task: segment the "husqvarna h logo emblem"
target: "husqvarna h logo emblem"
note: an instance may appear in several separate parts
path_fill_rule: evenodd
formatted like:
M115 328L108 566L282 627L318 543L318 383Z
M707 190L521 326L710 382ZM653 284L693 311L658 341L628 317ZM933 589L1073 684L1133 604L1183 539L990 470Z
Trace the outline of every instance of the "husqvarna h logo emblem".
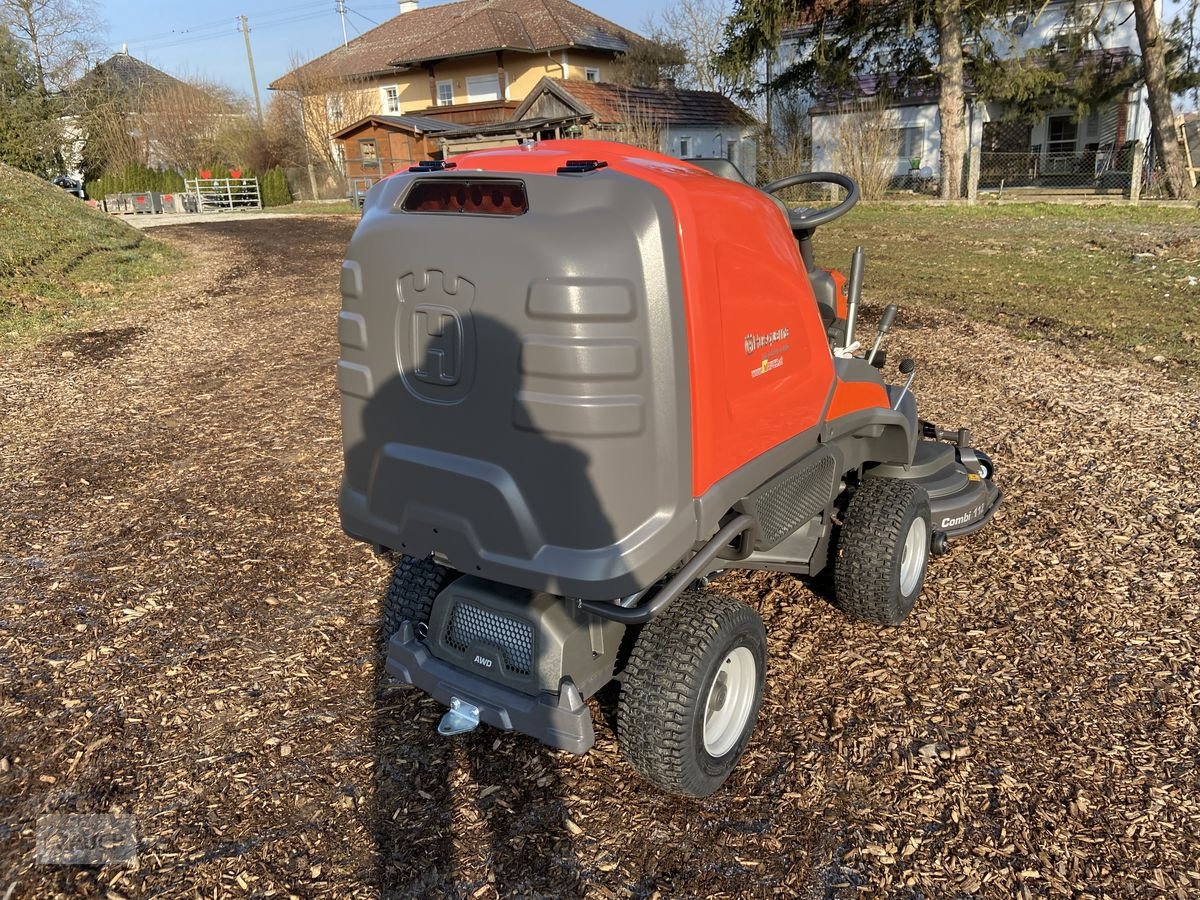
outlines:
M412 371L416 378L426 383L447 386L457 384L460 378L463 349L463 332L461 319L456 311L447 307L420 304L413 312L413 323L412 332L414 365Z
M455 403L470 389L474 369L473 324L470 311L475 297L475 285L465 278L446 275L441 270L431 269L418 273L411 272L399 277L397 285L398 303L396 323L396 355L402 378L409 391L419 397L436 403Z

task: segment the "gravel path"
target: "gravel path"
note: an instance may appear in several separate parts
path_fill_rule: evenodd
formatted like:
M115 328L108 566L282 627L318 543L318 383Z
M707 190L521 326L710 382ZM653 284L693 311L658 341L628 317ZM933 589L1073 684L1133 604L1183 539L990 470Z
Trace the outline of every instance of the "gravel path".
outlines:
M373 640L388 565L340 534L335 504L341 457L334 372L338 266L353 220L301 218L185 226L157 233L195 255L192 273L164 287L156 303L99 332L73 335L0 361L0 896L355 896L964 896L1193 897L1200 891L1200 514L1197 392L1142 368L1116 366L928 308L902 310L891 353L916 355L922 412L947 424L967 423L996 460L1006 500L992 527L933 562L922 603L904 627L886 631L850 622L787 576L735 575L720 585L761 608L772 643L767 699L749 755L722 793L698 803L651 792L621 761L611 729L599 720L597 750L581 760L487 729L450 742L433 733L441 708L414 693L386 686ZM125 812L136 817L140 846L136 867L68 868L35 865L35 819L51 812Z

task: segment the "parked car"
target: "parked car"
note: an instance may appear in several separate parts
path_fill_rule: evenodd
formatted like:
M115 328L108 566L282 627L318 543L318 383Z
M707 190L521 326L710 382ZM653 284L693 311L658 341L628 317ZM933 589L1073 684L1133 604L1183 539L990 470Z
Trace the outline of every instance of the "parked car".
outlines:
M69 176L63 174L55 176L51 179L51 183L63 189L82 200L85 199L85 192L82 182Z

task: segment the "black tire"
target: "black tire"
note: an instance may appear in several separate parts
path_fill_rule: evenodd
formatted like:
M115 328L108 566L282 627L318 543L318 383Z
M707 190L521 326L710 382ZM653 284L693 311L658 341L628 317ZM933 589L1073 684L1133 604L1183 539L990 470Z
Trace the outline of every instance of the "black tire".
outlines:
M417 559L403 554L398 560L384 602L382 622L382 637L385 642L398 631L402 622L411 621L417 626L427 625L434 601L443 588L456 578L458 573L437 564L430 559Z
M976 450L975 454L981 465L980 476L986 480L994 480L995 470L995 466L989 455L984 452Z
M646 780L666 791L696 798L709 796L721 786L739 761L751 736L761 704L766 662L766 634L760 615L746 604L721 595L686 593L643 627L633 646L622 680L618 709L618 741L627 760ZM724 692L717 696L730 699L728 682L714 683L726 663L741 648L748 650L754 661L753 683L745 676L733 690L738 705L731 708L731 722L722 739L732 744L718 756L710 755L705 744L705 710L713 687ZM749 712L739 730L738 722L749 702ZM745 653L737 653L738 660L746 660Z
M844 517L835 560L835 604L848 615L864 621L887 626L899 625L910 613L921 590L927 568L932 533L928 498L923 488L909 481L878 477L866 479L850 500ZM917 519L923 522L924 538L918 547L920 566L914 581L910 564L905 561L904 548L911 529L919 528ZM907 573L907 585L902 585L902 571Z

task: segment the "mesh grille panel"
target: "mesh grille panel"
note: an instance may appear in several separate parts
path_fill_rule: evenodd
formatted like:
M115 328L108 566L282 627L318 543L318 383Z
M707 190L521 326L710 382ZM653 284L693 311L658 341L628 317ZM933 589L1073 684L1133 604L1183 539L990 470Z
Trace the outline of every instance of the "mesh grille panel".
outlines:
M459 602L455 604L448 621L445 637L446 644L463 653L471 643L478 640L492 645L501 651L505 667L512 673L529 674L532 666L533 650L533 627L527 623L468 604Z
M835 463L833 457L825 456L814 464L783 479L777 484L758 494L754 501L755 513L761 532L760 549L773 547L822 510L829 500Z

